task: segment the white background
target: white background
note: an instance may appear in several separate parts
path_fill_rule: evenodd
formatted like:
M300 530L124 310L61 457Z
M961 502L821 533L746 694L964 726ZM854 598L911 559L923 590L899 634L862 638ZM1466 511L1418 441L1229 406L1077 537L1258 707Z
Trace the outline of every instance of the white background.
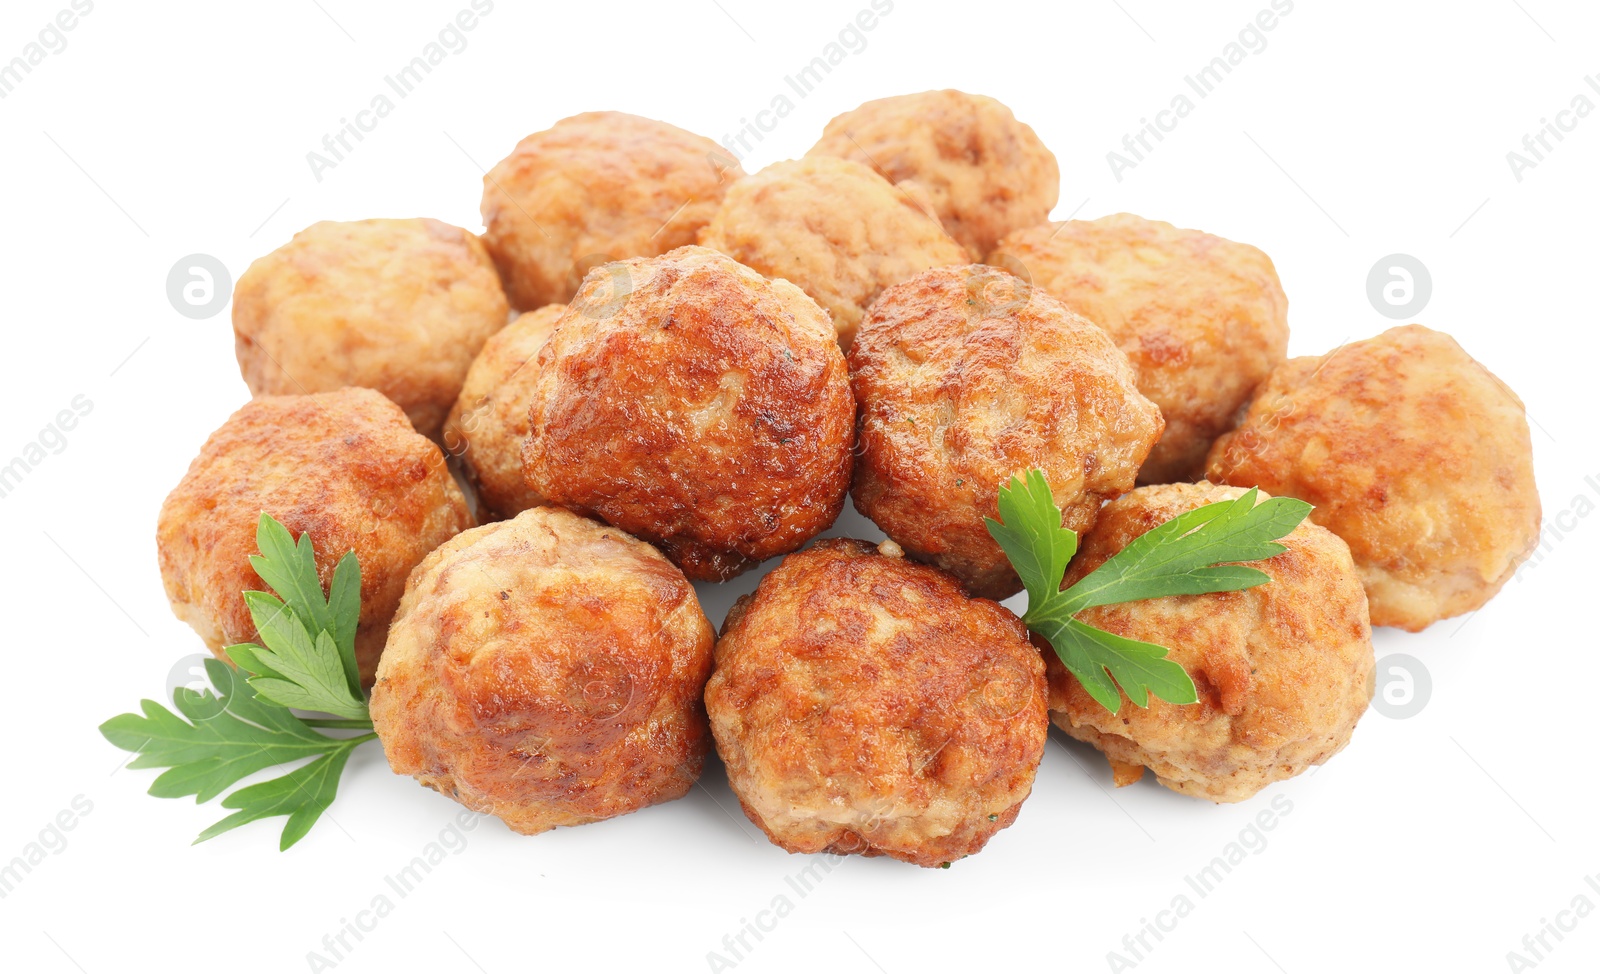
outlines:
M1110 970L1107 953L1186 891L1196 907L1136 968L1141 971L1502 971L1522 938L1571 905L1600 865L1594 827L1595 563L1600 536L1600 471L1594 435L1598 115L1587 118L1518 182L1505 155L1582 91L1600 65L1600 10L1581 2L1481 0L1458 3L1299 0L1255 52L1139 166L1115 180L1105 156L1267 6L1267 0L941 5L898 0L854 52L744 160L748 170L804 152L829 118L872 97L948 86L994 95L1035 128L1062 163L1060 218L1130 211L1257 244L1274 257L1291 300L1292 353L1316 354L1391 325L1367 300L1366 273L1384 254L1413 254L1432 270L1433 298L1416 319L1450 332L1527 400L1545 515L1573 529L1481 613L1416 635L1379 631L1377 655L1414 654L1432 672L1433 699L1410 720L1368 712L1348 749L1327 766L1236 806L1210 806L1146 783L1116 792L1098 755L1053 733L1029 804L982 854L945 871L853 858L800 899L784 881L808 864L769 845L740 815L717 766L687 799L600 824L525 839L488 818L336 967L338 971L710 970L707 954L786 893L795 907L737 963L737 971ZM165 606L152 539L158 507L202 442L248 395L235 367L228 314L192 321L169 306L164 280L179 257L211 253L234 275L314 220L427 215L477 229L481 173L523 136L579 111L620 108L722 139L769 102L868 2L497 3L475 32L339 166L315 179L304 157L425 46L468 0L99 3L0 104L0 322L0 463L18 453L80 393L94 410L0 505L6 622L0 698L7 782L0 806L0 862L17 854L77 798L93 808L0 904L7 971L293 971L361 909L456 816L457 805L389 773L376 746L354 759L332 813L294 850L276 852L278 819L191 848L189 840L221 811L144 795L155 772L126 770L95 726L163 689L170 667L201 647ZM1293 808L1212 895L1200 900L1184 884L1277 799ZM0 11L0 62L19 54L67 0L9 0ZM1538 971L1594 971L1600 954L1600 912L1553 945ZM734 593L707 601L715 620Z

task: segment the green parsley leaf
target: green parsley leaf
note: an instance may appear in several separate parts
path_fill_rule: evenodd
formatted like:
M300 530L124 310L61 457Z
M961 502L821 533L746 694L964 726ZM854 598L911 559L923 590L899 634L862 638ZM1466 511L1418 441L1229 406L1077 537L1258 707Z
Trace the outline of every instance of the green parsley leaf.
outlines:
M134 768L164 767L171 769L158 777L150 789L152 795L172 798L195 795L200 802L211 800L232 784L257 770L319 754L325 739L286 710L262 704L224 662L208 659L204 666L217 693L180 687L174 691L174 706L188 721L152 700L141 700L142 715L127 713L106 721L99 730L117 747L138 753L128 766Z
M197 802L208 802L245 777L265 769L313 757L313 762L282 778L240 789L223 801L224 807L246 809L217 823L200 836L199 842L237 825L273 814L292 816L285 829L282 849L296 842L332 801L338 770L330 783L316 780L330 769L341 769L354 747L377 736L373 733L347 738L335 738L319 733L287 709L264 700L221 660L207 660L204 667L216 692L177 687L173 696L178 715L152 700L141 701L142 714L123 714L106 721L99 730L114 746L137 753L129 768L167 767L148 790L154 797L177 798L194 795ZM293 780L292 803L263 804L255 797Z
M343 740L311 762L286 775L236 790L222 801L222 807L238 810L203 831L195 840L197 844L237 827L263 818L284 815L289 816L280 838L280 851L285 850L303 838L335 799L338 781L354 748L377 735L369 734Z
M1063 620L1053 619L1030 624L1030 628L1044 636L1091 696L1114 714L1120 707L1119 685L1137 707L1147 707L1150 694L1173 703L1188 704L1198 700L1195 684L1184 669L1167 656L1168 648L1116 635L1071 618Z
M1061 512L1056 506L1042 470L1029 470L1024 478L1013 477L1009 486L1000 490L998 497L999 512L1004 520L985 519L990 536L1002 547L1028 592L1030 607L1046 604L1058 590L1067 567L1077 548L1077 534L1063 526Z
M358 691L353 692L345 676L340 652L330 632L320 630L314 638L301 621L286 605L267 593L247 592L243 595L264 646L243 643L224 650L237 665L254 674L249 682L261 697L283 706L359 719L368 716L367 704Z
M1309 515L1313 505L1293 498L1276 496L1258 504L1258 489L1252 488L1236 499L1209 504L1187 512L1143 534L1074 585L1064 601L1068 611L1074 613L1088 607L1177 595L1202 594L1245 589L1271 581L1267 573L1241 565L1220 563L1259 561L1288 550L1276 540L1287 535Z
M113 745L136 754L129 768L166 767L149 789L152 796L173 798L194 795L197 802L210 801L247 776L269 768L305 761L287 774L238 789L221 801L234 812L201 833L196 843L265 817L288 816L279 844L285 850L304 836L335 799L338 781L354 749L375 736L355 664L354 638L360 613L360 567L353 551L338 563L324 599L309 537L303 535L297 545L282 524L262 513L257 534L261 554L250 559L258 574L279 594L243 593L263 644L229 646L226 654L248 675L242 676L221 660L206 660L205 669L213 689L198 691L179 686L173 693L174 712L152 700L141 701L141 713L119 715L101 725L100 731ZM331 737L316 727L338 727L368 731L352 737ZM335 714L339 719L301 718L289 708Z
M1306 518L1313 506L1291 498L1272 498L1258 504L1255 488L1236 498L1188 511L1137 538L1067 590L1061 591L1065 570L1078 545L1075 533L1065 527L1042 471L1033 470L999 488L998 506L1003 522L987 518L987 527L1021 578L1030 598L1023 622L1049 642L1062 662L1093 698L1114 713L1119 711L1123 692L1139 707L1147 707L1150 695L1183 705L1199 699L1192 680L1179 664L1167 658L1167 648L1109 633L1074 618L1089 607L1171 596L1242 590L1271 581L1270 575L1245 565L1223 563L1265 560L1287 549L1278 542Z
M360 614L360 565L353 551L346 554L337 564L325 599L316 566L312 542L308 534L302 534L297 545L286 527L264 512L258 521L257 542L261 554L250 557L251 566L311 634L326 631L333 637L352 696L360 700L360 683L354 648L354 642Z

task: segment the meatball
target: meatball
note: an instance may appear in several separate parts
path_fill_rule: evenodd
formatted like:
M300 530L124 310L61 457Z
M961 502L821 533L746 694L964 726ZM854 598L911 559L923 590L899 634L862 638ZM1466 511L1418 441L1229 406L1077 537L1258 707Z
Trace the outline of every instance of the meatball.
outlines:
M985 517L998 517L997 492L1011 477L1035 468L1044 470L1067 527L1081 533L1093 524L1102 501L1132 488L1138 469L1162 430L1161 412L1138 392L1127 358L1102 331L1047 294L992 266L938 268L887 289L864 321L849 355L854 391L859 404L858 447L853 495L857 509L911 554L957 575L974 594L999 600L1022 590L1021 581L985 526Z
M567 308L563 305L549 305L522 315L487 341L469 370L460 395L447 420L442 438L446 451L460 460L463 473L475 488L483 512L495 518L508 518L546 501L527 486L522 473L522 445L529 432L528 419L537 371L537 356Z
M1114 634L1167 647L1171 658L1186 669L1197 687L1198 703L1180 706L1151 697L1148 708L1137 707L1124 694L1119 712L1113 714L1091 697L1051 652L1047 654L1051 719L1069 735L1098 747L1111 763L1118 786L1134 783L1148 766L1166 788L1218 802L1244 801L1271 783L1292 777L1342 750L1374 692L1375 664L1365 595L1345 543L1308 520L1280 541L1286 552L1252 564L1273 580L1245 591L1161 598L1090 608L1077 618ZM1191 509L1241 496L1245 490L1202 483L1142 487L1106 505L1097 526L1086 536L1065 580L1070 586L1147 531Z
M833 522L842 508L850 477L854 410L845 363L826 313L788 281L767 279L709 248L685 247L660 257L613 263L593 270L540 355L523 458L528 486L551 502L597 516L660 547L691 579L724 580L771 556L793 551Z
M319 222L295 235L291 242L253 263L240 278L232 301L237 356L244 379L253 395L318 393L356 385L376 389L401 406L419 433L434 438L459 393L470 363L487 339L507 324L507 301L483 244L469 231L430 219Z
M1160 408L1167 427L1140 472L1140 483L1165 483L1202 477L1208 448L1217 436L1229 428L1259 382L1285 360L1288 340L1287 302L1271 260L1257 248L1125 213L1090 221L1069 221L1021 229L1004 238L988 261L1026 278L1108 332L1132 362L1140 391Z
M912 186L894 187L866 165L844 159L815 157L802 160L779 162L735 184L700 237L701 244L718 250L769 277L782 277L799 286L831 314L841 345L848 349L864 311L884 288L935 266L968 263L967 252L946 233L921 192Z
M1056 160L1028 125L1019 122L1005 105L989 97L945 89L874 100L834 118L807 156L828 156L852 159L872 166L894 184L913 180L928 194L947 231L977 259L982 259L1007 232L1045 222L1058 199L1060 176Z
M361 612L354 647L363 681L370 684L408 574L433 548L473 525L471 515L438 447L414 431L399 407L376 392L352 387L340 391L299 396L266 396L248 403L211 435L179 484L166 498L159 515L157 537L162 578L175 615L195 629L213 652L258 638L242 594L245 590L268 590L248 561L257 551L256 532L260 514L271 514L295 535L310 534L320 577L325 588L339 559L354 550L361 564Z
M705 691L712 732L732 788L748 816L776 844L790 852L882 855L923 866L940 866L979 851L996 832L1012 823L1031 788L1048 733L1043 662L1019 619L996 602L967 597L955 579L935 569L903 560L890 542L878 549L865 542L829 539L788 557L731 610L716 648L716 669Z
M1296 358L1273 372L1252 403L1239 429L1219 439L1209 455L1208 476L1219 482L1256 486L1316 504L1311 518L1347 541L1367 589L1373 624L1418 631L1439 620L1475 610L1494 597L1538 543L1542 510L1534 479L1530 434L1522 401L1446 334L1410 324L1321 356Z
M500 270L512 305L521 311L570 300L589 268L609 260L656 256L694 241L718 208L727 186L744 173L717 143L666 123L617 112L593 112L570 117L522 140L510 154L485 175L481 212L487 230L484 239Z
M465 532L430 554L411 575L380 666L370 713L391 767L475 810L491 813L523 835L598 821L683 796L697 780L709 743L701 694L711 667L714 633L685 577L652 547L612 528L557 509L533 508L509 520Z

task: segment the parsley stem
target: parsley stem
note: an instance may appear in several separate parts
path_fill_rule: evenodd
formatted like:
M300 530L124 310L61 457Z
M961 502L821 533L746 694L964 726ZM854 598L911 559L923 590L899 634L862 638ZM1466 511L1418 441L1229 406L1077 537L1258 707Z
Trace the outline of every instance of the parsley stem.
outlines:
M373 725L370 719L303 718L302 718L302 722L310 727L341 729L355 729L372 730Z

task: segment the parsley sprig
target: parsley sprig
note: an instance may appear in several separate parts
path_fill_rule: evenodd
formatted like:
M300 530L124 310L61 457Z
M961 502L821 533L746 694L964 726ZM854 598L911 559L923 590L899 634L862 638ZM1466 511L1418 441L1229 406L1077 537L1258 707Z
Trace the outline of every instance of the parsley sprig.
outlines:
M1293 498L1277 497L1258 503L1258 490L1252 489L1235 499L1206 505L1182 514L1140 536L1066 590L1060 589L1068 565L1078 549L1077 533L1065 527L1042 470L1030 470L1025 477L1014 477L997 494L1001 520L985 519L990 534L1003 549L1029 594L1024 624L1049 642L1061 661L1097 702L1116 714L1124 692L1137 706L1148 707L1150 694L1179 705L1197 702L1197 689L1186 671L1168 656L1165 647L1116 635L1078 620L1075 616L1090 607L1178 595L1192 595L1248 589L1271 581L1265 571L1235 563L1263 560L1288 550L1279 542L1308 516L1313 506Z
M238 644L224 650L246 676L219 660L204 661L211 689L175 688L172 710L146 698L139 714L121 714L102 724L100 730L113 745L136 754L130 768L167 768L148 789L156 797L210 801L246 777L265 769L306 761L288 773L235 790L220 803L234 812L199 834L197 843L261 818L288 816L279 843L284 850L302 839L335 799L338 781L354 749L376 737L360 685L353 644L360 613L360 567L353 551L338 562L324 598L310 538L303 534L297 544L287 527L263 513L256 532L260 554L250 558L253 569L276 593L244 592L262 644ZM335 738L318 727L366 730L363 734ZM299 717L293 710L331 714L333 718Z
M284 598L263 592L246 592L243 597L265 645L243 644L226 647L225 652L237 665L253 674L249 682L261 697L285 707L324 712L352 719L366 719L369 711L360 687L354 644L360 611L360 566L354 551L347 553L335 567L326 600L319 582L311 539L303 533L297 546L287 528L264 513L258 524L257 541L261 554L249 558L258 575Z

